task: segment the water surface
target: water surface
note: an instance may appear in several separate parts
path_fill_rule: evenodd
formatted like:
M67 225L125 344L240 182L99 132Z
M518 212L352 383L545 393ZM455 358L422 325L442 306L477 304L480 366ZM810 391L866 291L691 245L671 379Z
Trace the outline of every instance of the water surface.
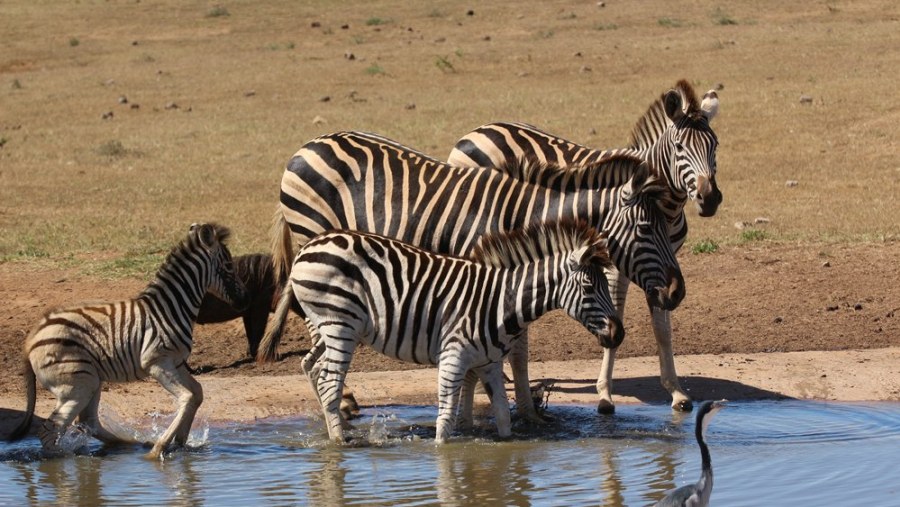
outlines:
M652 504L670 489L698 480L701 460L693 435L694 417L673 414L667 406L619 405L615 416L598 417L591 407L568 406L551 408L557 422L537 431L517 424L513 441L494 442L491 421L481 421L475 435L462 436L439 448L433 443L436 408L397 406L364 409L353 433L355 445L337 446L328 442L321 418L270 419L253 423L210 426L202 421L195 423L190 449L170 453L163 462L146 461L140 447L104 448L92 442L75 454L54 458L43 457L35 437L13 444L0 443L0 505L411 505L494 505L627 506ZM715 471L713 506L900 505L900 403L835 404L800 401L732 402L714 418L707 435ZM163 423L139 430L152 435Z

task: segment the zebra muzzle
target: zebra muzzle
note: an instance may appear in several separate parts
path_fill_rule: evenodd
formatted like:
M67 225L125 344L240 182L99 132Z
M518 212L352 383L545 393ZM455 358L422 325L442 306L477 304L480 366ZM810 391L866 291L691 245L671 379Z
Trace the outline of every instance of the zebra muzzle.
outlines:
M595 333L596 336L600 345L605 348L617 348L624 341L624 327L619 319L615 317L611 317L607 319L607 324L604 330Z
M684 280L680 271L676 268L669 268L667 286L653 287L646 292L647 300L649 305L655 307L668 311L676 309L684 298L686 294Z

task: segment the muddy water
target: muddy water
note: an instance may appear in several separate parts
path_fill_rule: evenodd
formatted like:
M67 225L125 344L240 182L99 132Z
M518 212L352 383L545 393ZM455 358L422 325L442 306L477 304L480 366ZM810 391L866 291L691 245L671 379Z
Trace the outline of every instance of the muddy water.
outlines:
M251 424L195 425L190 448L172 453L162 462L146 462L139 447L106 449L73 434L70 444L79 451L61 458L44 458L35 439L0 446L0 505L455 505L560 505L650 505L673 487L696 481L700 473L700 455L693 436L694 418L674 416L666 406L622 405L614 417L597 417L590 407L552 407L557 422L540 431L518 426L513 441L493 442L491 421L482 421L476 435L458 438L444 447L433 444L435 408L387 407L365 409L353 433L355 445L338 447L324 441L324 426L319 418L268 420ZM713 506L900 505L900 403L840 404L793 401L733 402L712 421L707 435L715 472ZM165 420L142 430L152 436Z

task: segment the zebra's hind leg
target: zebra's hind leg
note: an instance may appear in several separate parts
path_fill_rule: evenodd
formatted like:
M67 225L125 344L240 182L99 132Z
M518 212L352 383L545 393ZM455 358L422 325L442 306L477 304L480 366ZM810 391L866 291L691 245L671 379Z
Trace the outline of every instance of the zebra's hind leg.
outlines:
M477 371L491 400L491 404L495 417L499 438L507 438L511 436L510 409L505 387L501 361L497 361L480 368Z
M458 353L445 353L440 356L438 371L439 381L438 392L439 396L437 421L436 426L436 443L441 444L446 442L455 428L456 418L462 386L469 368L469 363L462 358Z
M312 369L317 375L313 381L323 410L330 439L335 442L340 443L344 442L343 430L346 423L340 412L344 383L358 340L352 337L338 335L331 341L332 347L325 347L325 339L319 340L325 350ZM345 331L347 328L335 328L337 332ZM322 331L322 337L329 336L326 331Z
M75 419L90 403L95 392L99 392L99 379L93 376L91 380L84 379L80 382L68 384L60 383L47 387L57 398L56 407L37 432L44 450L54 454L66 451L60 445L60 439Z
M461 429L467 430L472 428L473 424L473 413L474 397L478 376L475 371L471 370L467 373L461 388L460 401L460 406L458 414L457 426Z
M660 382L672 397L671 406L673 410L688 412L692 410L692 402L690 398L681 387L676 373L672 345L672 330L670 312L652 306L651 311L653 328L656 339L660 366Z
M310 335L312 346L301 362L301 369L307 377L314 393L318 399L319 397L317 383L320 370L316 368L319 359L325 353L326 347L324 340L322 340L318 328L307 319L305 319L309 335Z
M160 455L172 442L181 447L186 442L190 429L197 411L203 400L202 386L191 375L184 364L176 368L170 358L162 362L150 366L148 373L176 398L178 406L175 418L167 429L154 445L146 457L150 459L158 459Z

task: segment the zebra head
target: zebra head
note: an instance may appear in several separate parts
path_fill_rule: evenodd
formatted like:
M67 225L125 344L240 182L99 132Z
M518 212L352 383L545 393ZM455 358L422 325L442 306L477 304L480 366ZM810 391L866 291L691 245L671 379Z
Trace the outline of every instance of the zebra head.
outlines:
M195 224L190 226L190 238L203 262L206 274L207 291L230 305L237 310L242 311L249 305L248 294L243 282L235 274L234 265L231 254L226 244L231 232L228 228L213 223Z
M588 242L570 254L567 260L567 265L572 275L564 292L574 297L564 298L563 307L569 316L580 322L587 330L596 336L600 345L606 348L617 348L624 340L624 328L616 312L610 296L607 280L603 270L612 266L607 247L605 234L596 233L594 229L586 229L595 235L590 236Z
M609 249L617 269L644 290L649 305L666 310L674 310L685 296L684 280L670 243L668 225L663 204L672 200L666 196L669 189L660 176L652 174L648 162L632 158L632 178L624 185L619 197L619 207L607 224Z
M714 89L707 92L699 106L693 91L687 83L683 81L678 83L678 90L670 90L665 96L666 114L672 122L669 145L671 149L669 162L680 179L680 186L696 204L700 216L713 216L722 200L722 194L716 183L716 152L718 144L717 136L710 127L710 122L718 110L718 98Z

